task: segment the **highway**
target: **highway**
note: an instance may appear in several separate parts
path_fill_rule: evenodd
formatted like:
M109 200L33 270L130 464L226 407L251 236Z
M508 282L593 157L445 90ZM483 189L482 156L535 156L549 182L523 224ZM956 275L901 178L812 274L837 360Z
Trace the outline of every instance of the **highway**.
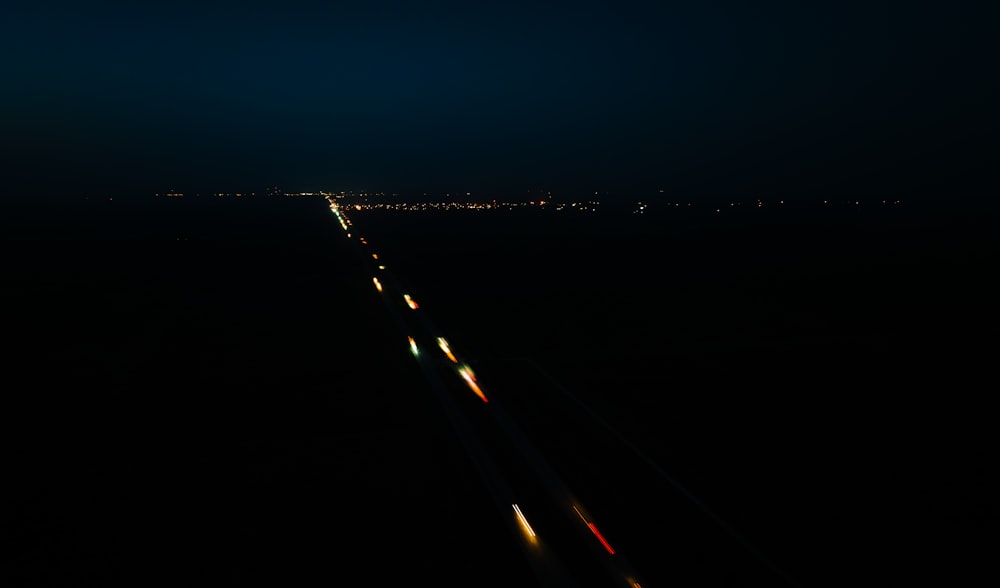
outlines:
M484 487L483 501L492 501L501 517L506 519L511 541L519 544L542 586L620 586L636 588L680 583L685 586L733 584L794 585L793 580L715 513L553 379L532 360L516 359L476 365L436 326L417 293L398 279L391 265L331 197L329 207L371 281L371 294L380 297L399 334L399 345L407 345L462 444L479 471Z

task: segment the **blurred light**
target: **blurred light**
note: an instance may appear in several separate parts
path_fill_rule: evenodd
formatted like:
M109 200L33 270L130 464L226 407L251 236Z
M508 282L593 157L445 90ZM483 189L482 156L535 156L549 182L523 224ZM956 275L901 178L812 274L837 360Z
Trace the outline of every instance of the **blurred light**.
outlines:
M609 554L614 554L615 550L610 545L599 531L594 523L588 520L578 507L574 505L573 508Z
M476 382L475 376L471 369L467 366L463 366L459 369L459 373L476 395L484 402L488 402L488 400L484 393Z
M519 508L517 504L512 504L516 516L523 529L527 535L531 538L535 538L535 533L531 527L523 514Z
M593 533L597 538L609 554L614 554L615 551L606 540L600 532L596 527L595 523L588 523L588 526Z
M438 345L441 349L446 355L453 363L458 363L457 358L453 354L446 340L442 336L437 338Z

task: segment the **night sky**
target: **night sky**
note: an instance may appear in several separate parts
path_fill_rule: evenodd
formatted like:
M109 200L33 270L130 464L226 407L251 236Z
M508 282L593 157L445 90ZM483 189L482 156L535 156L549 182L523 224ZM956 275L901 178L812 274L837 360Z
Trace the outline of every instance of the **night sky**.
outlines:
M461 191L501 195L533 189L613 192L662 189L693 196L708 194L773 195L837 194L948 197L986 192L997 99L985 3L941 2L546 2L261 2L205 3L17 2L7 5L0 29L0 110L6 195L145 195L172 190L190 193L262 191L270 184L287 191L360 190L407 193Z

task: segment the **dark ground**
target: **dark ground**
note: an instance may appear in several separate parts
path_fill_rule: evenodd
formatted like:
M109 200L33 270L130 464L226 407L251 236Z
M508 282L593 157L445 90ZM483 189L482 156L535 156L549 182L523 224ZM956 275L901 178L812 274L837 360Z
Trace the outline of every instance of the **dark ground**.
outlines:
M467 459L428 394L369 283L320 200L261 204L227 201L199 207L180 201L141 207L100 202L25 211L7 232L3 292L8 369L4 395L4 477L15 492L3 514L7 585L143 584L207 580L218 584L336 582L357 569L373 585L389 574L464 585L488 572L497 585L523 585L527 574L515 548L506 541L470 540L504 535ZM358 212L351 218L454 342L487 374L515 357L528 359L593 407L808 586L937 578L963 584L994 571L987 566L995 547L997 483L991 401L998 249L990 216L963 209L875 208L674 216L598 225L556 218L398 216Z
M373 585L425 577L440 585L458 585L484 570L507 585L523 585L527 569L490 502L482 499L480 481L427 390L404 344L395 346L384 309L342 247L322 208L313 202L288 214L306 225L282 229L282 223L235 203L224 209L158 208L156 220L126 226L101 211L79 209L77 231L8 241L4 293L7 337L3 459L8 498L3 511L4 586L150 585L186 583L226 585L336 585L360 579Z
M504 364L511 356L527 358L591 406L803 585L841 585L858 582L900 583L906 579L976 582L996 575L987 565L997 521L996 435L990 403L998 288L991 269L998 266L995 215L988 210L917 203L906 206L752 208L719 213L663 214L614 222L561 221L532 225L471 212L435 226L417 218L355 212L355 226L411 284L444 329L469 348L483 370Z

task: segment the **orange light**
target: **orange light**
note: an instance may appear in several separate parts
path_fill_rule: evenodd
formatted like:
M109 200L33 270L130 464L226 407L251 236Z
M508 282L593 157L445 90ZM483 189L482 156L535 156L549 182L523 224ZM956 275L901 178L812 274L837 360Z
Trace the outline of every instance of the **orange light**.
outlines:
M595 524L587 520L587 517L581 512L579 508L574 505L573 508L580 517L606 550L610 554L614 554L615 550L610 545L597 528Z
M472 373L471 369L466 366L464 366L458 370L460 374L477 396L484 402L488 402L488 400L484 393L475 381L475 377Z
M376 288L379 292L382 292L382 286L379 280L375 277L373 277L373 281Z
M404 294L404 298L408 306L412 309L417 309L418 305L408 294Z
M458 363L457 358L453 355L447 342L443 337L438 337L437 341L440 348L453 363Z

